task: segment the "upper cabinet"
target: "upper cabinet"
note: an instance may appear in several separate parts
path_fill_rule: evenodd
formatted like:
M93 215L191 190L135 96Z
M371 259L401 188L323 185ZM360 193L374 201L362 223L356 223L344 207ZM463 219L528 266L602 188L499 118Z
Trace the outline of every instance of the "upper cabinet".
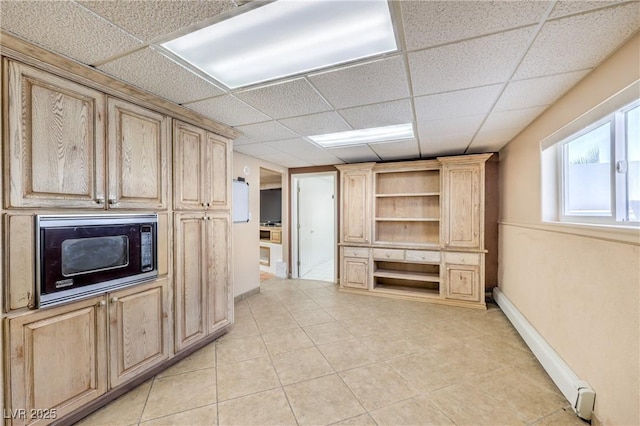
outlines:
M444 225L442 234L444 248L475 249L484 249L483 239L484 229L484 214L485 162L491 155L470 155L456 157L438 158L442 163L444 205L443 209Z
M69 81L18 63L7 61L8 71L8 123L9 139L6 145L10 182L5 186L7 207L27 207L104 208L104 172L105 96L99 92Z
M186 123L175 121L174 128L174 199L175 209L186 210L225 209L229 208L230 181L227 177L230 169L230 144L225 138Z
M341 176L341 215L340 228L341 242L346 243L361 243L365 244L371 242L371 193L372 167L374 163L364 163L360 164L335 166L340 170Z
M108 200L109 208L143 208L164 210L169 206L167 201L169 182L167 150L169 130L169 119L165 116L115 98L108 98L108 137L109 193Z
M168 205L168 159L167 154L169 118L118 99L108 99L102 93L70 81L19 63L7 61L9 100L8 114L9 142L6 147L11 185L7 185L5 197L8 208L90 208L94 209L117 208L165 210ZM104 110L108 103L108 115Z

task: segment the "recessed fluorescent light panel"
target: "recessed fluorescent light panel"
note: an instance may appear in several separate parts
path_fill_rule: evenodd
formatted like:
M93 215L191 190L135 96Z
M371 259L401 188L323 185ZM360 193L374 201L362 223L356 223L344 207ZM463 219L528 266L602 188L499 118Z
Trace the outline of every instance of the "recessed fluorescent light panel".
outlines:
M243 87L370 57L397 50L396 41L387 0L347 1L315 0L278 0L165 43L163 47L231 89Z
M382 127L357 130L335 133L321 135L309 136L308 138L314 142L325 148L381 142L389 142L414 138L412 122L406 124L394 125Z

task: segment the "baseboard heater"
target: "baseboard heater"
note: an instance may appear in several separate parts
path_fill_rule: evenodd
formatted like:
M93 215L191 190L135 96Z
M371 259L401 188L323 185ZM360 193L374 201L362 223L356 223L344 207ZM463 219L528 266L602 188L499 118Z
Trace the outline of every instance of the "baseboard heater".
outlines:
M548 374L565 397L571 404L573 409L580 418L591 420L595 399L595 393L588 383L579 379L571 369L535 329L504 294L497 287L492 290L494 299L529 347Z

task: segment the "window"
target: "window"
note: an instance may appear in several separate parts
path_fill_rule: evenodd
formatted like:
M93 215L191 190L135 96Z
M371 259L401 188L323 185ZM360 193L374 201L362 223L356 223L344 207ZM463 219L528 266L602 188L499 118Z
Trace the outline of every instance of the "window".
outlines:
M559 217L561 221L617 224L640 224L640 101L636 101L561 141L558 145L557 157L559 168Z

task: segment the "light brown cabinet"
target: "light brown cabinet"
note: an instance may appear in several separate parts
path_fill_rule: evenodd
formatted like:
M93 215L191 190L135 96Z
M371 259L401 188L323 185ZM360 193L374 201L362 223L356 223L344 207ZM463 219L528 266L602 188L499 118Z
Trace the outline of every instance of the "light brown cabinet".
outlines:
M168 148L169 121L167 117L121 100L108 98L108 143L109 185L108 200L109 208L165 210L168 206L169 166Z
M225 138L186 123L174 121L174 198L175 210L229 209L230 189L230 144Z
M10 99L8 120L9 136L12 143L7 144L11 185L7 187L6 207L90 208L97 209L114 208L163 210L167 208L168 170L167 143L169 119L162 115L114 98L108 98L102 93L73 82L16 62L7 61Z
M60 307L42 310L8 319L9 377L12 384L10 394L10 408L26 408L27 418L17 417L11 421L14 425L35 423L39 418L29 418L29 414L54 411L59 418L163 361L169 358L169 341L171 336L168 325L167 279L166 278ZM56 418L41 419L45 424Z
M497 199L493 188L496 182L495 165L491 153L406 162L340 166L343 192L341 222L345 224L341 229L341 290L367 290L381 295L414 297L431 302L464 306L485 307L484 294L486 284L495 285L497 238ZM371 242L356 238L361 247L350 247L353 237L359 237L365 229L373 229ZM358 259L352 255L357 251L371 250L371 259ZM364 178L357 179L366 171L370 174L373 187L353 182L367 182ZM369 211L373 211L373 217L367 216ZM490 266L485 268L485 258Z
M231 284L229 268L229 256L230 218L228 213L176 213L175 222L175 256L176 260L175 271L175 307L176 351L179 351L201 340L208 335L231 323Z
M10 184L5 186L6 206L12 207L104 208L105 190L105 94L28 66L6 60L4 64L8 69L8 123L9 141L6 145Z
M371 169L374 163L363 163L352 165L342 165L336 166L340 171L341 178L340 187L341 195L341 216L340 227L341 241L344 243L371 243L371 236L371 178L372 174Z

